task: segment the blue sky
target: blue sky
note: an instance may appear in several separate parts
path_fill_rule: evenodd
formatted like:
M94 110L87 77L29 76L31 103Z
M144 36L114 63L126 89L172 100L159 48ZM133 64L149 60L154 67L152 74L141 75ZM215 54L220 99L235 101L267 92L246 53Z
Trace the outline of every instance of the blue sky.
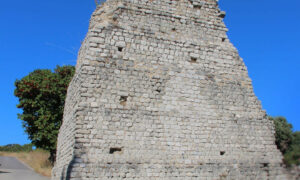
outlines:
M90 16L95 7L94 0L53 0L49 1L33 0L1 1L0 12L1 21L0 26L0 85L0 115L0 145L15 143L23 144L30 143L22 127L21 121L17 119L17 113L21 112L16 108L17 100L13 95L14 87L14 81L21 78L37 68L44 68L53 69L57 65L75 64L79 47L87 31ZM229 29L228 35L247 65L249 74L253 81L254 90L268 114L275 116L280 115L285 116L293 125L295 130L300 130L299 114L300 88L300 34L300 13L298 9L300 5L300 0L287 0L283 3L278 0L220 0L220 7L227 12L225 22Z

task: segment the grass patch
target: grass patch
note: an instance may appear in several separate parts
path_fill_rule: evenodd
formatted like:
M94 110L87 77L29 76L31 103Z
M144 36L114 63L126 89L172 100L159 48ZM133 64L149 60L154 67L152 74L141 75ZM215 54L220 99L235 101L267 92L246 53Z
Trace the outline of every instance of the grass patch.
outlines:
M50 155L48 152L41 150L33 150L35 151L25 152L0 152L0 156L6 156L15 157L32 168L34 171L44 176L51 177L51 174L52 166L49 160L48 159Z

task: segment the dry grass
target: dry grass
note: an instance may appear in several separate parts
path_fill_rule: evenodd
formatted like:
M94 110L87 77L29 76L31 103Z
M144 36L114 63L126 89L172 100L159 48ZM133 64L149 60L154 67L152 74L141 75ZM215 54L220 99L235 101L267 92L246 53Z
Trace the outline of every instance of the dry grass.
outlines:
M16 153L12 152L0 152L0 156L9 156L18 158L18 159L32 168L36 172L42 175L50 177L51 175L52 164L48 161L49 153L44 151L38 150L35 151L29 152L20 152Z

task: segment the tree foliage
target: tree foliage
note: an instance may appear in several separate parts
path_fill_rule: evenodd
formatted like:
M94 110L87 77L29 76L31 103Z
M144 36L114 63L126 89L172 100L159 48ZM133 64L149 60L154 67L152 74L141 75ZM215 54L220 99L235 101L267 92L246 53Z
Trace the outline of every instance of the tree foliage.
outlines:
M287 122L286 118L282 117L270 117L271 120L273 120L275 127L276 134L275 132L276 141L275 142L277 146L283 154L287 151L290 146L292 142L293 137L292 126L292 125Z
M16 80L15 83L16 88L14 92L15 96L19 98L19 103L17 107L23 110L24 113L18 114L18 118L22 120L23 126L30 139L35 146L46 150L50 152L50 160L53 162L55 158L56 148L56 143L59 129L62 122L63 112L67 88L69 83L73 76L75 67L71 66L57 66L54 72L47 69L34 71L20 80Z
M275 127L275 138L276 138L275 142L278 148L282 153L284 156L284 161L287 166L290 166L294 164L296 165L300 165L300 132L298 131L297 131L293 133L292 129L292 125L287 122L286 118L282 117L270 117L271 120L273 120Z
M284 160L287 165L290 166L294 164L298 166L300 165L300 131L296 131L298 132L293 133L293 139L290 147L286 153L284 155Z

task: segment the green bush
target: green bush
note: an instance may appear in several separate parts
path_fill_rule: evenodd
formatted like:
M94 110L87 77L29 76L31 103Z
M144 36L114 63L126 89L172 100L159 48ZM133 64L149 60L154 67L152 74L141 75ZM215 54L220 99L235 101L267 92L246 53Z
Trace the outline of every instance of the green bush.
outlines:
M33 150L33 145L31 144L26 144L22 146L18 144L11 144L4 146L0 146L0 151L11 152L28 152Z

